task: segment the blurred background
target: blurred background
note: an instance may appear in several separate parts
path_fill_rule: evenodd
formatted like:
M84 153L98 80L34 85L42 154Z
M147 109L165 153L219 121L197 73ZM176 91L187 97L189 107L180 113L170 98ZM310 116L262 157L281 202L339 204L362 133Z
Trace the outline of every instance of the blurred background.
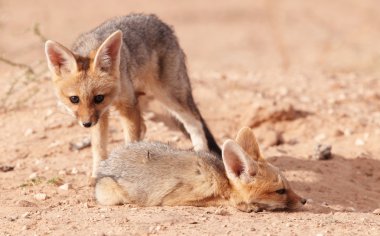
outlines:
M378 0L326 0L314 1L292 0L273 0L207 1L199 0L187 1L183 0L177 1L138 1L110 0L76 1L72 0L58 1L37 0L31 1L10 1L0 0L0 56L19 63L32 64L44 59L42 41L46 38L55 40L69 46L79 34L91 29L110 17L140 12L157 14L164 21L173 26L188 57L188 62L191 70L237 70L246 71L301 70L306 69L336 71L375 72L380 71L380 4ZM0 72L12 70L12 67L0 62Z

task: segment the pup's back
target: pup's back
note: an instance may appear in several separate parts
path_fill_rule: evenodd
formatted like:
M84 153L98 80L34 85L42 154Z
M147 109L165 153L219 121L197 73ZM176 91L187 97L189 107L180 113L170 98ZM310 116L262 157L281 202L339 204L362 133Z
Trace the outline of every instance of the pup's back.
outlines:
M195 205L202 206L211 202L215 196L224 195L220 191L224 189L228 189L228 181L225 176L225 171L222 161L209 153L203 152L197 152L174 149L165 144L157 143L139 142L130 144L114 151L107 160L101 162L98 173L98 179L96 187L96 197L99 203L106 205L111 205L125 203L133 203L146 206L167 205Z
M158 18L154 15L134 14L130 14L130 15L112 18L90 31L86 33L81 34L73 44L72 48L75 53L82 56L87 56L91 54L91 51L97 49L103 42L106 39L113 33L118 30L123 31L123 41L128 49L128 53L132 55L140 55L130 58L135 59L137 64L143 64L154 50L159 55L164 53L168 50L180 50L176 37L172 29ZM128 55L124 55L122 50L122 57L129 57Z

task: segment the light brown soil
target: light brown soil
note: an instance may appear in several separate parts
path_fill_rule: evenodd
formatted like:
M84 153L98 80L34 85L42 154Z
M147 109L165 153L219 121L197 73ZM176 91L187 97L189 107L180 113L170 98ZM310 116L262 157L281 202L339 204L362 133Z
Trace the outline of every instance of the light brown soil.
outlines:
M31 65L35 73L25 76L25 69L0 62L0 129L0 167L14 166L14 170L6 172L0 171L0 235L103 235L154 234L217 235L221 234L242 235L380 235L380 216L371 212L380 207L380 14L378 2L374 0L269 1L122 1L34 1L19 1L0 1L0 56L15 62ZM37 23L44 37L69 45L79 33L90 29L108 18L130 12L154 13L173 26L187 55L194 95L201 111L220 144L227 138L234 137L239 128L248 125L254 126L265 156L284 171L297 193L311 200L299 212L267 212L247 214L231 208L161 207L142 208L134 206L101 207L93 201L93 189L86 185L91 166L91 156L89 148L78 151L70 151L70 142L79 141L89 136L89 131L78 126L72 118L58 107L49 79L43 53L43 40L34 30ZM188 148L192 145L183 134L169 123L162 108L153 102L146 108L147 139L169 142L176 146ZM331 160L321 161L310 159L317 143L332 145L333 156ZM123 143L121 129L115 115L111 118L110 147ZM57 186L66 183L71 184L70 190L63 190ZM36 200L35 195L46 194L46 200Z

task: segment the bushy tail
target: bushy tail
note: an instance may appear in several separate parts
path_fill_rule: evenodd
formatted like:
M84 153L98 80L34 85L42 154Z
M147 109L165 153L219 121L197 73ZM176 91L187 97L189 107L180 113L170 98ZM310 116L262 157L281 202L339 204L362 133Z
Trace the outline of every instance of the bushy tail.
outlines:
M221 158L221 150L217 143L216 143L215 139L209 129L206 123L202 117L201 116L202 127L203 125L203 130L205 134L206 137L209 150L215 154L217 154L218 158Z

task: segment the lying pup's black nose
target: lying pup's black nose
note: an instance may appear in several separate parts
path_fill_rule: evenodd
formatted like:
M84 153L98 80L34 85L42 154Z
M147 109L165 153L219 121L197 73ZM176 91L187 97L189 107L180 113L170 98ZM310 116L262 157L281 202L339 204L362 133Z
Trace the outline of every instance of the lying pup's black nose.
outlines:
M301 199L301 203L304 205L305 203L306 205L307 199Z
M84 122L82 123L84 127L88 128L91 127L92 123L90 122Z

